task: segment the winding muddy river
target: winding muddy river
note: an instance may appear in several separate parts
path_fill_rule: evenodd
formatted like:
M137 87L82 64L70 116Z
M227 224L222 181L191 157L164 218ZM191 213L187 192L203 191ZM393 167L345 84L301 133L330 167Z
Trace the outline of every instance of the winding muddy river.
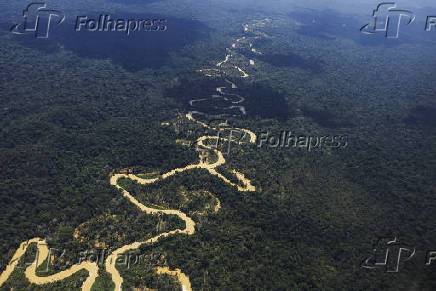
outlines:
M130 179L140 184L151 184L179 173L193 169L205 169L212 175L216 176L228 184L235 187L240 191L255 191L255 187L251 183L243 174L234 169L232 172L240 183L236 184L232 182L216 170L217 167L226 163L223 153L217 149L207 145L206 140L227 139L217 136L202 136L196 140L198 151L205 150L212 152L217 156L217 160L212 163L204 162L201 158L197 164L190 164L182 168L176 168L156 178L150 179L141 178L136 175L117 173L110 176L110 184L119 190L122 195L142 211L151 215L162 213L168 215L175 215L185 222L185 229L178 229L163 233L149 239L128 244L112 252L105 261L105 269L111 276L116 291L122 290L123 279L116 267L116 263L118 255L137 249L142 245L153 243L170 236L180 234L192 235L195 231L195 223L191 218L181 211L176 209L158 209L144 205L125 189L117 183L120 178ZM21 243L6 268L0 275L0 287L6 282L31 244L36 243L38 252L35 261L26 268L25 273L26 278L33 284L42 285L63 280L82 270L88 271L88 276L80 289L89 291L98 276L98 264L87 261L74 265L68 269L49 276L37 276L36 269L43 264L49 255L49 250L47 244L43 239L36 237ZM240 74L240 78L246 78L250 75L236 64L232 64L235 53L232 49L240 48L240 46L248 46L253 51L260 53L253 48L252 37L243 36L234 42L230 48L226 49L227 53L224 60L217 63L215 68L198 70L208 77L212 76L209 72L218 72L221 76L226 75L226 71L230 68L236 69ZM229 108L238 108L241 114L245 115L246 111L243 105L245 98L237 94L229 94L227 90L237 89L237 84L224 77L225 82L230 85L229 88L225 86L215 88L219 95L212 95L212 98L221 98L232 103ZM189 277L176 267L172 270L168 267L156 267L156 274L166 274L176 277L183 290L192 290ZM194 118L193 114L206 115L202 112L193 110L185 114L187 119L204 127L216 130L205 123ZM249 136L249 143L255 143L257 137L252 131L242 128L236 128ZM244 32L250 32L255 34L255 38L261 35L254 30L256 25L251 26L247 24L244 27ZM213 211L218 212L222 204L215 196L217 203ZM208 98L190 100L190 105L207 100ZM253 66L254 62L250 61L249 65Z

